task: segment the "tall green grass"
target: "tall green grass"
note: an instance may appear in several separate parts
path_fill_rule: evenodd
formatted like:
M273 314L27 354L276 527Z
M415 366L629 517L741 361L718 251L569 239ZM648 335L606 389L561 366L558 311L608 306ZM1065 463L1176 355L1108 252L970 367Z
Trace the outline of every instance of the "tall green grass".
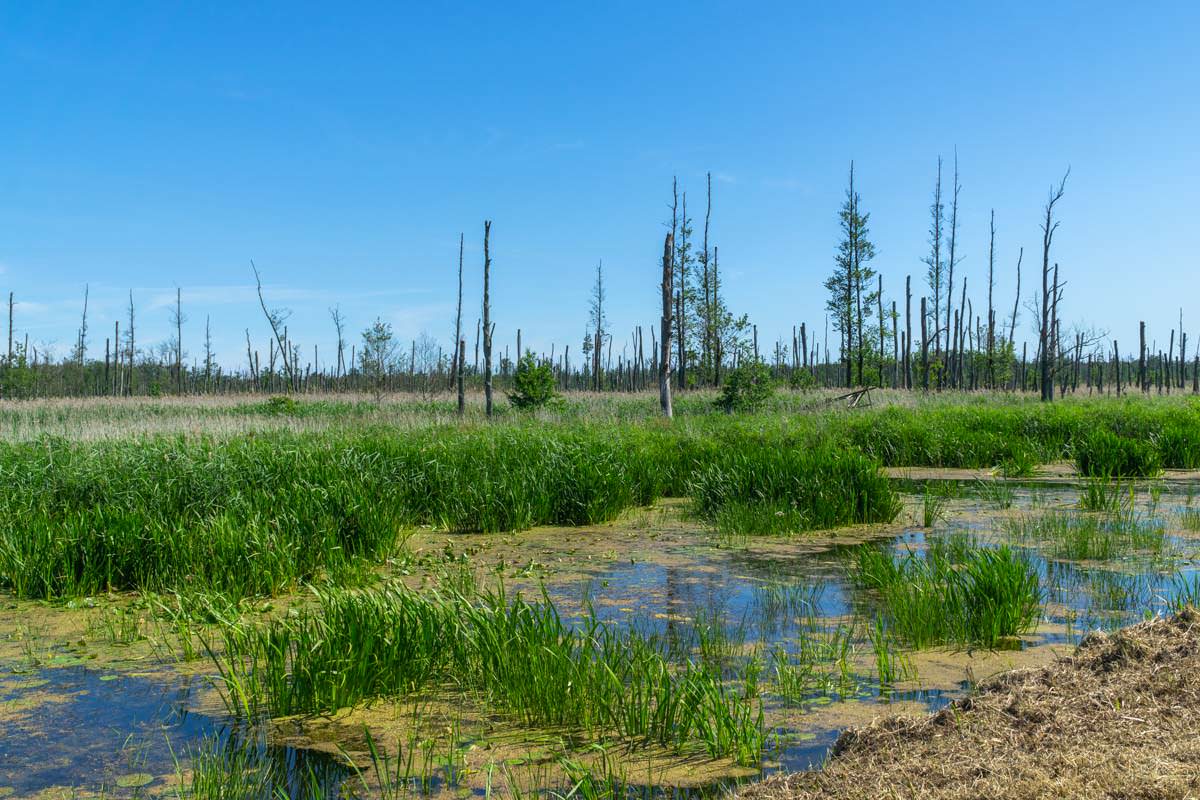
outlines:
M508 712L526 724L577 729L600 739L609 736L681 747L700 746L712 757L731 756L744 763L756 762L763 743L762 710L725 686L718 675L691 662L674 665L656 640L629 629L606 625L591 611L573 624L561 618L553 604L493 593L470 600L462 597L422 596L399 587L375 592L321 591L315 608L269 623L225 628L222 653L215 656L230 711L246 718L329 712L379 697L402 697L437 688L451 688L477 695L485 705Z
M1084 476L1106 478L1144 477L1157 475L1162 469L1162 454L1152 440L1120 435L1110 430L1099 429L1077 440L1075 447L1075 458L1078 471Z
M849 579L861 590L869 591L880 613L876 623L918 648L944 644L996 646L1003 640L1034 630L1040 613L1041 592L1035 567L1010 548L989 549L970 543L935 540L927 550L896 557L890 550L869 545L858 548L848 567Z
M738 533L775 533L828 528L850 524L892 522L902 509L899 497L874 460L858 454L826 447L806 450L762 447L728 451L696 475L690 489L698 512L714 521L720 530Z
M454 531L510 531L542 524L584 525L610 521L629 507L695 491L698 509L724 531L775 533L891 519L898 505L875 463L918 466L989 466L1034 453L1039 461L1077 456L1087 471L1118 475L1200 464L1200 405L1183 399L1062 402L1050 406L992 397L977 400L935 400L856 413L804 412L783 401L769 414L736 417L700 411L707 403L681 404L681 416L669 427L649 419L652 402L578 401L556 421L503 421L493 426L428 424L409 408L403 428L378 427L380 416L355 404L299 401L286 414L328 421L322 430L111 438L94 441L46 437L0 444L0 590L41 598L130 589L161 591L192 586L241 596L275 593L323 574L352 571L387 554L402 530L424 523ZM73 428L104 417L105 406L5 410L22 425ZM123 426L189 418L188 406L146 403L112 406ZM276 419L257 405L208 408L196 419L202 430L210 419Z

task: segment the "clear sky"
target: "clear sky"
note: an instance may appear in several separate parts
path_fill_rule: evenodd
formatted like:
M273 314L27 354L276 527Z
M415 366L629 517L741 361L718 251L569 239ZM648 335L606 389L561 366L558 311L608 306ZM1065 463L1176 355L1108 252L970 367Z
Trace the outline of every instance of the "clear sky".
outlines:
M1054 256L1068 281L1063 318L1097 323L1132 345L1139 318L1162 340L1182 304L1193 342L1200 342L1196 236L1200 194L1200 4L1193 3L432 3L10 3L0 5L0 283L17 294L17 331L64 354L74 340L85 282L91 285L91 353L100 351L133 288L142 343L163 341L176 285L184 292L187 352L197 358L207 314L221 363L242 364L246 328L265 352L267 331L253 295L250 258L262 269L272 303L290 308L293 338L332 354L328 307L340 303L355 334L379 315L407 339L424 331L448 344L451 337L459 231L465 231L469 348L480 299L482 220L491 218L497 343L512 343L519 326L531 347L580 346L595 263L604 260L617 353L632 326L656 322L658 266L673 174L688 193L689 211L700 222L706 170L715 182L711 241L719 246L729 304L758 322L762 347L803 320L820 330L849 161L871 220L887 297L902 295L905 274L921 285L936 158L960 157L962 265L978 310L986 277L989 209L997 213L998 305L1011 310L1017 248L1026 247L1024 287L1032 287L1040 243L1039 214L1050 185L1071 167Z

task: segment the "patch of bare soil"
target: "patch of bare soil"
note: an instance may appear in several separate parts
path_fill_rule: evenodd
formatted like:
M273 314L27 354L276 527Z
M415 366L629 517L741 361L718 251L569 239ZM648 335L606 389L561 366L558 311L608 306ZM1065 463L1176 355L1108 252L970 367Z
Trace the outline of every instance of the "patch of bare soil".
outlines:
M799 800L803 798L990 798L1200 798L1200 612L1188 608L1177 615L1142 623L1109 635L1093 634L1073 654L1043 668L1008 672L982 685L977 693L934 714L921 717L888 716L841 735L824 770L780 775L742 789L741 800Z

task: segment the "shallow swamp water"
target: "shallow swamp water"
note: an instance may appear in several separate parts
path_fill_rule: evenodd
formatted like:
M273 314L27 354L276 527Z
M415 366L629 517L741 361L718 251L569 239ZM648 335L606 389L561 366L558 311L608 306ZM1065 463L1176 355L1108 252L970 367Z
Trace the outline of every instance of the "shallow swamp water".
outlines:
M686 503L670 501L631 513L612 525L495 535L449 535L430 530L415 531L378 577L414 587L483 586L548 597L566 618L591 608L607 625L631 626L665 641L677 641L686 658L710 661L762 708L768 743L758 768L741 767L692 752L583 741L571 731L531 730L473 698L447 691L400 702L376 702L326 717L276 720L240 728L225 711L212 663L202 649L183 657L147 599L114 595L53 604L0 599L0 797L174 796L185 793L196 753L234 765L269 765L272 794L294 797L350 795L391 789L393 795L486 795L493 791L569 792L580 770L617 778L634 793L671 796L702 794L779 769L818 768L841 730L888 712L923 713L967 695L974 683L1007 669L1040 665L1066 653L1090 630L1116 628L1164 611L1199 580L1200 542L1189 484L1140 484L1124 511L1144 535L1082 550L1020 522L1050 517L1082 518L1081 487L1062 483L906 482L904 511L894 524L784 537L719 537L690 516ZM1007 544L1025 556L1038 575L1042 602L1037 628L992 650L964 645L913 650L899 641L884 642L884 662L897 668L885 678L872 622L885 610L849 578L856 548L885 548L899 556L953 540L989 547ZM291 596L242 607L241 613L266 618L310 601L302 589ZM386 775L370 759L372 747L383 753Z

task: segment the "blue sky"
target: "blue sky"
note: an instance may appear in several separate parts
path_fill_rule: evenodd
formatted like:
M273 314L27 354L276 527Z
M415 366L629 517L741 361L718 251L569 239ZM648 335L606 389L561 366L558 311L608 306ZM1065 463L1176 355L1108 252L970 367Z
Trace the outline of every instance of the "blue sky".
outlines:
M997 211L998 306L1011 309L1017 248L1026 247L1025 287L1034 285L1040 211L1050 185L1071 167L1054 256L1068 281L1063 318L1097 324L1132 345L1139 318L1163 341L1182 304L1193 342L1200 342L1194 235L1200 190L1199 6L1193 3L880 3L342 4L151 4L6 3L0 14L0 288L16 291L18 333L64 354L74 339L85 282L92 286L91 352L100 351L133 288L142 343L163 341L176 285L184 291L187 351L199 355L205 315L211 317L218 359L231 366L243 362L245 327L265 352L267 332L253 295L250 258L262 269L272 303L290 308L293 338L331 355L333 334L327 308L340 303L355 334L380 315L406 339L423 332L450 341L459 232L466 231L466 311L472 336L480 297L482 220L493 219L494 305L498 343L512 343L518 326L531 347L580 346L595 263L604 260L616 348L634 326L657 321L657 269L673 174L678 176L699 224L706 170L714 175L713 243L719 245L729 304L758 322L762 347L800 322L823 328L824 289L837 242L837 215L851 158L872 226L887 297L902 295L905 274L921 283L936 159L959 153L962 271L979 310L986 273L989 209Z

